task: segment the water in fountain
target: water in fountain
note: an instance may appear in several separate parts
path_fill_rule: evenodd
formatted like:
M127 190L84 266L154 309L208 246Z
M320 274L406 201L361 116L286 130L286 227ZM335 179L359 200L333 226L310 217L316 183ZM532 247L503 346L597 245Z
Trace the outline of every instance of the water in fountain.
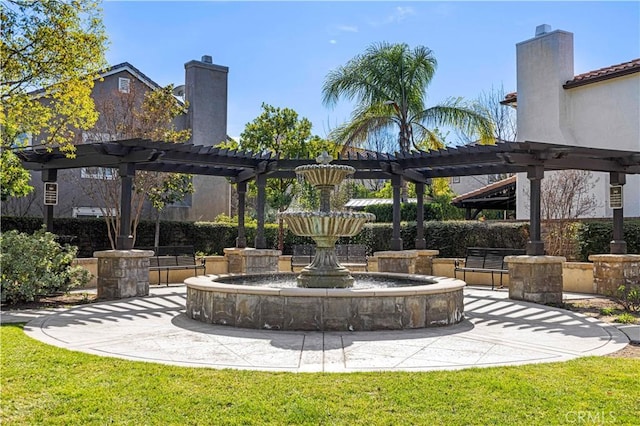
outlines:
M339 264L335 251L335 243L341 237L350 237L358 234L366 222L375 220L375 216L369 213L353 212L339 212L331 211L330 206L331 191L346 178L354 174L355 170L352 166L330 164L333 158L326 151L316 159L317 164L299 166L295 170L296 174L302 177L315 188L320 191L320 207L318 211L311 212L305 211L290 211L279 213L293 233L297 235L310 237L316 242L316 254L311 264L305 267L297 278L298 287L329 288L344 288L353 286L354 279L348 269Z

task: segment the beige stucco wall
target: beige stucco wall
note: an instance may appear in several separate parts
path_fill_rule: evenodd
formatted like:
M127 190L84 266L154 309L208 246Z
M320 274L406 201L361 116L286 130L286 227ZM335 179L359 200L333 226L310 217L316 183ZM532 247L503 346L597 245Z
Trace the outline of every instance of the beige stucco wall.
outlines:
M563 291L593 294L595 290L593 276L593 263L587 262L564 262L563 267ZM456 259L450 258L433 258L433 276L454 277L454 263ZM223 256L205 256L206 274L223 274L228 272L227 259ZM81 266L88 270L94 277L86 288L96 288L97 258L88 258L86 259L75 259L73 264ZM485 273L466 273L466 284L491 286L491 274ZM184 270L180 271L170 271L169 278L169 283L181 283L185 279L195 275L194 270ZM279 260L279 271L284 272L290 272L290 256L282 255ZM369 272L377 272L377 261L376 257L370 257L368 267ZM150 284L158 285L158 271L150 271L149 276ZM506 273L503 278L503 284L506 288L510 280ZM165 284L166 272L161 270L161 284ZM499 285L500 278L496 275L496 285ZM354 271L362 271L362 268L354 268ZM462 279L460 272L457 277Z
M592 294L596 293L593 276L593 263L587 262L565 262L563 265L563 291Z

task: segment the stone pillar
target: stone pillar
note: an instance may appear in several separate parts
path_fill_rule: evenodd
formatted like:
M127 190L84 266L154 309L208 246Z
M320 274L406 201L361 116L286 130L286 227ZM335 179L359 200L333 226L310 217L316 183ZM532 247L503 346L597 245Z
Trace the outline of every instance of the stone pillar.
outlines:
M280 250L246 248L242 249L238 248L225 248L224 252L228 262L228 273L239 273L243 274L250 273L274 273L279 271L279 259L281 254Z
M630 254L596 254L589 256L589 260L593 262L594 285L596 293L609 296L616 294L617 290L620 285L631 286L640 286L640 255Z
M140 296L147 296L149 293L149 267L150 263L149 258L153 255L153 251L145 250L108 250L94 252L94 255L97 259L97 295L99 299L117 299Z
M377 259L378 267L378 272L404 273L409 274L416 274L416 263L418 256L418 252L415 250L406 250L404 251L387 251L375 252L374 255Z
M505 257L505 261L508 265L509 273L509 298L516 300L521 300L543 304L561 304L563 284L562 280L564 257L552 256L530 256L509 256Z
M432 266L433 262L433 258L439 254L439 250L416 250L417 256L414 273L424 275L433 275L433 268Z

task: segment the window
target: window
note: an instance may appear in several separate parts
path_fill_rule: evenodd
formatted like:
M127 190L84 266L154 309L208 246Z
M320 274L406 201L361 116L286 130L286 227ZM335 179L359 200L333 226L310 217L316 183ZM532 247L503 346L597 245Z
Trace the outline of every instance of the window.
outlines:
M123 93L129 93L130 91L130 79L120 77L118 80L118 90Z
M74 207L72 215L74 218L79 217L92 217L97 218L104 217L104 213L103 209L96 207ZM111 208L108 213L115 217L117 212L115 208Z
M82 133L82 143L88 143L107 142L117 140L116 136L109 133L105 133L89 131L90 132L84 131Z
M91 179L110 180L116 179L117 175L117 170L112 168L92 167L85 167L81 169L81 178L87 179Z

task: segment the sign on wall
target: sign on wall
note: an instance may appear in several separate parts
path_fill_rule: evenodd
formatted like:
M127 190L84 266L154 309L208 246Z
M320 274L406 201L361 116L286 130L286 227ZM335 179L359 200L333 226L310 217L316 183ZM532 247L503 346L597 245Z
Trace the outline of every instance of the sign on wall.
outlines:
M44 205L58 205L58 183L46 182L44 190Z
M623 194L621 185L610 185L610 194L609 198L610 204L610 208L615 209L623 209Z

